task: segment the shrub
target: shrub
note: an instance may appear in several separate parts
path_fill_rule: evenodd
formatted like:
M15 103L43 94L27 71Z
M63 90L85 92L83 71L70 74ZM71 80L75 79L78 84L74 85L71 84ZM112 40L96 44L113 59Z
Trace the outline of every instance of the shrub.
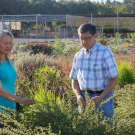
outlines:
M116 34L115 38L113 38L111 39L110 46L107 47L110 49L115 53L120 53L127 54L128 52L127 48L125 48L124 44L123 46L123 41L121 39L121 34L117 33Z
M63 54L63 50L65 49L65 43L63 42L62 44L59 39L55 36L55 42L53 51L56 55L60 55Z
M37 43L39 44L31 45L31 49L32 48L34 54L41 53L49 55L52 53L53 47L51 45L42 43Z
M117 105L115 108L115 114L117 122L117 134L129 135L130 134L135 134L135 129L134 131L135 123L135 97L134 99L135 95L135 84L132 85L130 84L126 85L125 84L124 88L122 88L118 90L114 90L114 94L115 102Z
M33 96L32 94L30 98L34 98L35 104L31 106L23 108L24 113L18 112L20 113L13 111L12 115L5 113L0 119L1 122L4 122L5 126L3 129L0 129L0 134L4 135L19 134L31 134L54 135L70 135L68 134L75 135L111 135L115 135L120 134L124 135L133 134L135 133L134 129L135 125L134 120L135 122L135 98L134 100L135 92L135 86L133 85L127 85L121 90L114 91L115 95L116 102L118 105L115 109L116 119L117 123L116 127L109 124L107 120L105 119L102 120L98 118L103 116L101 111L100 115L93 105L92 106L88 105L89 101L87 93L86 96L86 100L87 104L86 109L84 113L79 113L77 107L70 99L65 100L65 97L61 98L60 97L56 97L54 93L50 91L49 91L44 87L40 85L36 85ZM112 123L116 121L112 119Z
M37 71L37 82L43 86L48 88L46 89L49 90L50 90L56 93L57 92L61 89L59 88L62 87L62 79L61 79L59 71L54 67L50 67L47 65L42 68L38 68L40 69Z
M110 33L114 32L114 28L115 27L104 27L103 29L104 33ZM120 32L129 32L130 30L130 28L128 27L121 27L120 30ZM117 31L117 29L116 27L115 31Z
M109 40L101 39L97 39L97 43L98 42L103 45L107 45L108 41Z
M71 56L71 55L76 53L77 52L82 48L80 47L82 46L73 44L69 44L67 45L66 45L63 51L63 54L66 56Z
M21 71L28 71L27 69L28 65L31 69L38 69L36 68L41 67L46 64L50 66L54 66L56 65L55 60L56 62L56 59L50 56L41 54L31 55L29 55L29 52L28 54L24 55L26 56L20 57L14 62L15 68ZM58 59L57 60L58 62Z
M42 127L47 127L49 122L52 128L52 132L55 133L63 135L64 134L68 135L69 134L75 135L82 134L82 135L87 134L91 134L91 133L103 135L101 134L111 134L115 133L115 131L113 127L111 127L109 123L107 125L107 120L104 119L102 122L99 118L100 117L102 117L102 113L100 114L97 112L94 106L90 106L88 105L87 104L85 113L79 113L77 108L71 101L71 99L67 100L65 100L64 96L62 99L58 97L57 97L50 91L46 91L48 90L40 86L38 86L37 90L36 90L34 95L35 103L34 105L27 108L26 107L25 113L27 121L26 121L25 125L31 125L31 128L35 129L35 126ZM88 102L89 102L89 100L85 101Z
M132 68L131 63L126 61L120 61L118 64L118 69L120 76L119 74L118 80L119 78L118 85L118 86L123 87L125 86L123 85L130 84L131 84L135 82L135 78L134 71Z

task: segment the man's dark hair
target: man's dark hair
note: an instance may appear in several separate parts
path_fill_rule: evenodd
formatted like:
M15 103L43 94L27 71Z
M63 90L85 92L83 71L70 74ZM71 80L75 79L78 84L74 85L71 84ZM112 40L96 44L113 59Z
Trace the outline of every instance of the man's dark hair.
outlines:
M88 32L89 31L90 35L91 33L93 37L97 32L96 26L90 23L84 23L86 24L82 24L78 29L78 34Z

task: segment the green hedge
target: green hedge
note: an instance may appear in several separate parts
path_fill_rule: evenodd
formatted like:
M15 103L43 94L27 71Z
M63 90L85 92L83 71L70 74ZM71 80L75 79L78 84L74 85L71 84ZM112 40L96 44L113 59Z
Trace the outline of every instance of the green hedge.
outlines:
M114 27L104 27L103 30L104 33L110 33L114 32ZM130 30L130 28L128 27L123 27L119 28L119 31L122 32L129 32ZM117 28L115 28L115 31L117 31Z

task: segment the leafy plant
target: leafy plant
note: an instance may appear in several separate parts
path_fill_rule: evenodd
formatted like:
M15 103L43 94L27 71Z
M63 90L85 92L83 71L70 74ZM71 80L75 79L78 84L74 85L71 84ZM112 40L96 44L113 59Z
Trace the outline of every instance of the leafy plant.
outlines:
M37 43L39 44L31 45L31 49L32 48L34 54L41 53L49 55L52 53L53 47L51 45L42 43Z
M132 42L133 43L135 43L135 33L131 33L133 34L130 34Z
M128 50L127 52L127 48L125 48L121 39L121 34L117 33L116 32L116 37L111 39L110 45L111 43L111 45L107 47L109 48L115 53L120 53L127 54Z
M57 55L59 55L63 54L63 50L65 49L65 43L63 42L62 44L59 39L55 36L55 41L54 48L53 52Z
M118 87L121 86L119 87L124 87L124 85L129 84L131 84L135 82L135 78L134 71L132 68L131 63L126 61L120 61L118 64L118 70L120 75L119 75L118 79L119 79L118 83Z
M60 74L58 70L59 69L57 69L54 67L50 67L47 65L44 67L39 69L37 75L37 79L38 83L42 84L42 86L47 87L47 90L50 90L56 93L57 92L59 92L60 88L60 84L62 84L62 83L61 79L62 80L60 76Z
M81 49L81 46L72 44L67 44L69 45L66 45L63 51L63 54L66 56L71 56L73 53L73 55Z
M107 45L108 41L109 40L101 39L97 39L97 43L98 42L103 45Z

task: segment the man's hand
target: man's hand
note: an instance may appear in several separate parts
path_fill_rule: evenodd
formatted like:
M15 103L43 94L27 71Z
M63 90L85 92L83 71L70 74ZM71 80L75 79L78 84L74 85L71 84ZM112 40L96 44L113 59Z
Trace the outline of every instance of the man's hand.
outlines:
M90 100L90 104L93 105L93 104L98 105L101 100L100 96L96 96L94 97Z
M80 94L78 97L77 95L77 101L78 105L80 100L84 108L86 105L84 99Z

